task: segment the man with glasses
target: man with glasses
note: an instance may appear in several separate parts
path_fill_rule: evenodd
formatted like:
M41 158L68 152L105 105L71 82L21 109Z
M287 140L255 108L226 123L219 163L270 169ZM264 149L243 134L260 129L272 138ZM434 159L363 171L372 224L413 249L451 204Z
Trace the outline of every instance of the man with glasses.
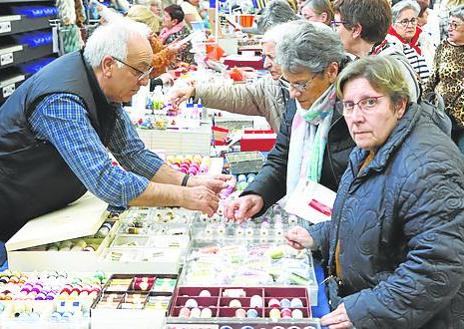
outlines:
M217 194L225 185L226 176L211 178L192 177L176 172L168 166L155 154L147 150L137 134L121 104L130 101L142 85L147 85L152 68L150 64L153 54L146 35L140 31L138 23L123 20L98 27L89 39L83 52L74 52L56 60L30 78L11 95L0 109L0 217L3 221L0 241L6 241L26 222L30 219L63 207L79 198L88 190L109 204L120 207L135 206L181 206L189 209L200 210L211 215L217 210L219 200ZM107 150L113 154L121 166L113 166Z

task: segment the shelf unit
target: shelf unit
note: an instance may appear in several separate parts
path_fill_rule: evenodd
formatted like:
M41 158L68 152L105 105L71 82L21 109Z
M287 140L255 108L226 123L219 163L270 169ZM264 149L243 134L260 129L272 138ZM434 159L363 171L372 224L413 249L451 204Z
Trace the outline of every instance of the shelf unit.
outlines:
M25 15L15 14L14 9L15 6L41 6L54 7L54 1L32 0L0 0L0 101L0 105L10 96L19 85L32 75L32 72L25 72L21 66L23 64L27 65L32 63L36 60L47 57L57 57L54 53L53 43L48 43L34 47L18 40L18 36L24 33L39 32L37 31L51 33L52 31L49 20L55 18L54 16L32 18Z

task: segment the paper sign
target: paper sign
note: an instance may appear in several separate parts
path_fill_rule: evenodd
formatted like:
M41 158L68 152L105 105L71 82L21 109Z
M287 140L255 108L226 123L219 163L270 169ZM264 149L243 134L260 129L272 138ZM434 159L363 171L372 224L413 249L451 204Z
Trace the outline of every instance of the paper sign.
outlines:
M336 193L322 185L312 181L301 181L297 186L294 191L287 199L285 209L288 213L293 214L306 220L314 224L330 220L332 213L332 208L336 197Z

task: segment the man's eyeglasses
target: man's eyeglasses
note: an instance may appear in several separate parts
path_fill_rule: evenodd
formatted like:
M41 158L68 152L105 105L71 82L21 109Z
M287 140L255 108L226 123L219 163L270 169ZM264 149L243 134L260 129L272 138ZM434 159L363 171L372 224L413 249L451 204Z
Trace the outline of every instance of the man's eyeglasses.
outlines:
M460 27L464 25L464 24L459 24L455 22L451 21L448 24L448 25L452 30L456 30Z
M409 19L404 19L396 23L399 24L404 28L408 27L411 23L411 26L416 26L418 22L418 19L417 18L413 18Z
M315 78L317 75L316 73L313 77L308 80L304 82L298 83L291 83L281 76L279 79L279 80L281 84L285 89L290 90L290 88L292 88L301 93L307 90L309 87L311 83Z
M348 117L352 115L356 106L358 106L361 111L365 113L371 112L376 108L380 98L385 96L378 96L376 97L368 97L360 100L356 103L349 101L337 101L335 104L337 111L346 117Z
M148 77L150 75L154 68L150 66L150 68L146 71L144 72L132 66L117 58L113 57L112 57L114 60L122 64L127 66L132 69L136 72L138 73L137 76L137 81L141 81Z

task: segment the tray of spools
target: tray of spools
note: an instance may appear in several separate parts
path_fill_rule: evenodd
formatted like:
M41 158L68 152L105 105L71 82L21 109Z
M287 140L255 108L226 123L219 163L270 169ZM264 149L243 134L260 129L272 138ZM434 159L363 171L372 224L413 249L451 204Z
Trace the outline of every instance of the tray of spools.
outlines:
M284 239L284 232L290 227L297 224L297 219L293 216L288 216L279 209L270 209L266 214L255 220L238 225L227 221L220 215L216 214L211 217L202 215L192 224L191 229L192 240L179 281L179 286L251 286L302 287L307 290L313 306L317 305L318 284L317 284L311 251L307 250L298 251L290 247Z
M90 306L99 295L107 279L103 272L83 273L70 273L60 270L54 270L35 272L21 272L14 270L6 270L0 273L0 328L71 328L75 329L82 328L88 328L90 321Z
M114 215L106 210L108 205L90 194L86 194L79 200L65 208L29 221L6 244L9 266L18 270L25 271L45 270L55 268L71 271L92 271L96 269L109 272L124 273L150 273L155 267L160 274L177 274L183 262L183 256L188 247L189 241L188 229L182 228L178 222L190 221L193 215L189 213L181 215L171 214L169 209L130 209L120 215ZM147 217L154 211L152 218Z
M170 306L172 296L175 290L177 282L177 275L155 274L115 274L110 277L91 307L91 328L162 328L165 322L165 317Z
M177 288L173 297L167 320L167 328L171 329L178 328L198 328L198 325L215 325L214 328L229 329L251 329L256 328L277 329L313 329L320 328L319 320L311 317L311 303L305 287L269 287L265 286L253 287L233 286L205 287L183 286Z

